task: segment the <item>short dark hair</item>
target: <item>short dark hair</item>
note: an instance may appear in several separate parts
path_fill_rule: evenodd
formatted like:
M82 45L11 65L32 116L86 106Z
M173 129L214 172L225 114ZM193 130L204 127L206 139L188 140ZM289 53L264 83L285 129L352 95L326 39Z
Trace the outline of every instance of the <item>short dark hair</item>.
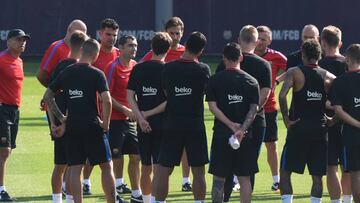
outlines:
M353 62L357 64L360 64L360 44L352 44L347 48L346 52L346 56L350 58L352 61Z
M191 34L187 40L185 44L186 50L191 53L194 54L199 54L204 48L207 42L207 41L206 37L200 32L196 31L192 33Z
M136 37L132 35L126 35L128 34L121 36L118 41L118 45L122 45L122 46L126 44L129 39L134 40L136 40Z
M175 27L180 26L182 31L184 30L184 24L182 20L178 17L175 17L177 16L171 18L166 22L165 27L165 31L170 28L173 27Z
M81 31L77 30L73 32L70 38L70 47L72 51L78 51L86 40L88 38L86 34Z
M151 43L152 51L153 51L155 55L159 55L164 54L169 50L171 43L172 45L172 40L169 34L165 32L156 32L154 36Z
M100 48L100 44L97 41L97 40L91 38L87 40L83 43L82 48L82 55L90 56L99 52Z
M339 45L341 41L342 33L340 29L334 26L330 25L323 28L321 35L321 39L325 41L330 47L335 48Z
M110 18L108 18L104 19L101 23L101 28L102 30L106 28L111 28L115 30L119 29L119 25L118 24L115 20Z
M238 44L234 42L230 42L232 43L228 43L224 48L223 52L223 56L227 59L234 62L239 60L242 55L241 49L239 44Z
M302 53L308 60L312 59L319 60L321 56L321 48L320 44L317 40L313 39L309 39L305 40L301 47Z

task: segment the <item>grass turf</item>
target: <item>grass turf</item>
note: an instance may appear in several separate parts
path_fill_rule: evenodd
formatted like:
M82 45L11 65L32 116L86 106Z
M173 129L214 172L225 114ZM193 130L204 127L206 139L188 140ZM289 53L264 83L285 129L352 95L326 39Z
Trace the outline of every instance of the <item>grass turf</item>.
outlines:
M53 167L53 144L49 136L49 132L47 122L44 118L44 113L39 110L39 101L43 94L45 89L40 85L35 76L38 69L39 61L36 59L25 60L24 70L26 77L24 82L23 97L22 101L20 125L17 141L17 147L14 151L8 162L6 177L6 185L7 189L11 195L17 198L18 202L51 202L51 185L50 180ZM258 163L260 170L256 177L255 187L253 195L253 202L281 202L279 193L275 193L270 190L272 179L269 167L267 163L265 146L263 145ZM182 182L181 168L176 167L173 174L170 179L170 183L169 194L167 200L170 202L193 202L193 197L191 193L181 192L181 180ZM306 170L305 175L293 174L292 178L293 188L295 196L294 202L309 202L309 195L311 187L311 179ZM100 182L99 168L95 167L91 177L93 195L85 198L84 202L105 202ZM280 116L278 116L279 132L278 152L280 157L286 134L286 131ZM212 135L213 117L205 105L206 109L205 116L209 147L211 142ZM210 174L206 174L207 188L206 203L211 201L210 193L211 189L212 177ZM323 202L330 202L327 192L325 178L324 179L324 191ZM230 202L239 202L239 193L234 191ZM216 61L210 59L209 64L211 65L213 72L216 66ZM125 168L125 181L129 183L126 167ZM125 199L129 200L131 196L125 195Z

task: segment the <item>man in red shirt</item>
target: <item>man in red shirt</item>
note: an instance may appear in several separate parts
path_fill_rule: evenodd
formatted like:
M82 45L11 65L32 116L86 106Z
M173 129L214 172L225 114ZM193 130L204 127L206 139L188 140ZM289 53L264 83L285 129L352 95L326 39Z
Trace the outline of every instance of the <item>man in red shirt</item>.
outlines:
M117 39L119 29L119 25L114 19L106 18L101 22L101 26L99 34L100 36L100 50L99 55L97 59L92 66L94 66L103 71L104 71L108 64L114 60L118 57L120 53L118 48L114 47ZM83 177L84 175L83 192L84 195L91 195L91 184L90 177L93 167L87 163L84 168ZM123 183L123 187L126 192L132 192L126 187ZM102 106L98 104L98 108Z
M0 141L0 201L13 201L14 199L10 197L5 188L4 181L6 162L10 155L12 150L16 147L16 138L18 129L19 115L19 109L21 102L21 94L24 77L23 68L23 63L20 55L24 52L27 40L31 37L19 29L14 29L9 32L7 38L7 46L8 48L0 53Z
M137 41L135 37L130 35L124 35L118 40L120 52L119 57L109 64L109 65L105 70L106 77L109 85L110 95L111 93L113 107L110 124L109 140L114 166L114 171L116 180L116 189L121 192L122 189L118 179L122 178L123 160L123 154L129 154L129 163L128 170L132 191L131 202L142 202L142 194L139 187L140 175L140 170L139 165L140 159L139 154L137 133L136 129L135 116L130 107L127 100L127 87L131 71L136 64L135 58L137 50Z
M82 31L82 32L86 33L87 29L87 28L84 22L80 20L74 20L68 25L66 36L62 39L54 42L49 46L44 55L41 61L40 66L39 73L38 71L37 77L40 83L45 87L47 87L49 82L50 77L57 64L62 60L68 57L70 52L70 40L72 33L76 30Z
M169 62L175 60L180 59L185 50L184 46L180 44L181 39L183 35L184 29L184 24L180 18L178 17L171 17L173 18L169 19L165 25L165 31L169 34L172 39L172 42L171 47L165 59L165 62ZM151 49L141 60L141 62L151 60L153 53Z
M180 44L181 39L183 35L184 29L184 24L182 20L178 17L173 17L169 19L165 25L165 31L169 34L172 39L172 43L170 49L167 54L165 58L165 63L176 60L181 58L181 57L185 51L185 47L184 46ZM182 191L192 191L191 182L189 177L190 173L190 169L185 151L185 149L181 159L182 167L183 178L182 187ZM153 51L151 49L141 60L141 62L147 61L151 60L151 59L153 55Z
M264 107L265 111L266 126L266 130L264 139L265 145L267 149L267 159L272 173L273 179L273 184L271 188L273 191L277 191L279 188L279 169L278 165L277 144L278 137L277 116L277 109L275 95L275 90L277 82L277 76L280 70L286 71L287 58L281 53L272 49L268 48L272 41L272 33L269 27L265 26L258 26L257 29L259 34L257 46L254 53L266 60L271 64L272 72L272 88L268 99Z

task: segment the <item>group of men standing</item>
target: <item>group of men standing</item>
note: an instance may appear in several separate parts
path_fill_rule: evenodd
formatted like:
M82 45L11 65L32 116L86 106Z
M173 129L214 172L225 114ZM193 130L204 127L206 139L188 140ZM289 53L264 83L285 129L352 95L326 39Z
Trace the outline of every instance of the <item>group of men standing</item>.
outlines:
M341 30L334 26L326 26L320 34L315 25L306 25L302 31L302 48L286 57L279 52L269 48L271 41L271 30L266 26L244 26L240 31L238 43L228 43L223 50L223 59L212 77L209 66L198 61L207 43L206 37L200 32L191 33L184 46L179 44L185 27L179 17L173 17L165 25L165 32L157 32L151 42L151 49L138 64L135 60L138 45L135 36L125 35L118 38L119 25L112 19L103 19L100 29L100 43L86 35L87 28L84 22L76 20L70 23L65 38L51 44L43 57L37 77L41 84L47 87L41 106L47 112L51 134L54 141L54 168L52 178L53 202L62 202L62 189L66 194L66 202L82 202L82 195L91 194L90 173L94 165L100 165L102 183L107 202L126 202L118 194L131 192L131 202L166 202L169 186L169 178L175 166L183 163L184 180L182 191L193 191L195 203L204 202L206 190L205 175L205 165L210 162L209 173L213 174L212 201L217 203L228 202L233 188L233 181L237 180L240 186L240 202L250 202L255 180L255 174L259 171L257 162L261 145L264 141L268 152L268 161L273 177L271 189L275 191L280 189L283 203L292 202L293 194L291 183L291 172L303 173L306 164L312 177L311 202L321 202L323 188L322 176L327 175L328 189L332 203L340 202L343 193L345 203L352 202L352 193L356 202L360 202L359 147L360 91L355 87L360 81L358 74L360 67L360 45L354 44L347 49L345 57L340 54L341 40ZM0 82L1 137L0 158L0 201L13 200L5 190L4 181L5 163L15 145L23 75L20 54L24 51L26 42L30 37L21 30L15 29L8 33L8 49L0 54L0 73L5 76ZM281 112L288 132L280 163L280 176L277 152L277 115L275 87L284 80L279 97ZM204 120L204 96L215 119L209 160ZM131 190L125 185L123 177L123 154L129 154L129 173ZM287 94L291 88L293 92L291 105L288 109ZM343 166L341 182L337 174L339 162ZM189 165L193 175L192 186L189 180ZM83 170L84 174L83 185L80 178ZM286 73L278 75L280 69Z

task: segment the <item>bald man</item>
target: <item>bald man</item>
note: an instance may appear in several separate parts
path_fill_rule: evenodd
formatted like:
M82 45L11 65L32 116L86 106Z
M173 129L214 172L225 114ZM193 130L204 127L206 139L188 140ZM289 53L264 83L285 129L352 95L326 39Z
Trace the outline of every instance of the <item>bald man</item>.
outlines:
M62 60L68 57L70 52L70 39L73 32L77 30L81 31L84 33L88 32L87 31L87 27L85 23L82 21L77 19L72 21L69 25L67 29L67 32L64 38L60 40L54 42L49 46L44 55L41 61L40 67L39 71L37 75L37 78L41 84L45 87L47 87L49 82L50 77L57 64Z
M306 25L305 25L302 31L301 39L303 44L304 41L308 39L315 39L319 41L319 32L318 28L314 25L310 24ZM294 66L302 65L302 56L301 51L300 49L294 52L293 52L286 56L287 58L287 69L291 67L296 67Z

